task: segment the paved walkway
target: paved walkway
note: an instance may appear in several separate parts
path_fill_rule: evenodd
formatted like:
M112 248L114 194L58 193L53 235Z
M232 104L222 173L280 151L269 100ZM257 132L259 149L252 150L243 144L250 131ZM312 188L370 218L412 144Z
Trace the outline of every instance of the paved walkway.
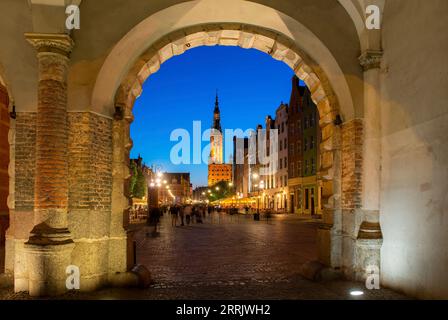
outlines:
M183 227L171 227L169 216L162 217L159 237L153 237L146 233L151 230L146 227L136 234L138 263L146 265L151 272L156 283L148 289L107 289L92 293L70 293L61 298L74 299L352 299L349 292L354 289L362 289L365 293L360 299L401 299L405 297L386 289L368 291L364 289L362 283L338 281L316 283L303 279L298 273L300 265L308 261L316 259L316 223L289 215L277 215L269 223L265 221L253 221L252 216L233 216L215 213L205 219L203 224L193 224ZM0 299L28 299L27 294L14 294L10 291L0 291Z
M269 280L283 279L297 273L299 266L307 261L316 259L316 225L307 223L291 216L278 216L269 222L263 221L253 221L252 216L237 215L233 216L215 213L206 217L203 224L194 224L182 227L171 227L169 216L161 220L160 236L156 238L146 237L144 233L140 233L137 237L137 246L138 262L148 267L157 283L166 284L185 282L209 284L219 282Z

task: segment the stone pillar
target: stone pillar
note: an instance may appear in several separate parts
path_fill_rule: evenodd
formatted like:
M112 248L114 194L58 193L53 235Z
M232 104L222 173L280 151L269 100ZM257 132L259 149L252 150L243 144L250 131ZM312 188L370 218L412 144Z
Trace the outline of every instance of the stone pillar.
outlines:
M127 262L134 257L127 257L130 253L128 249L129 247L125 228L128 224L128 220L129 200L127 196L127 180L130 174L129 166L126 156L127 150L131 147L127 132L129 128L129 122L125 115L126 106L123 104L119 104L114 116L113 129L113 165L112 200L112 213L110 231L110 236L121 240L116 240L111 243L109 260L110 274L114 274L118 271L123 272L129 270L134 266L129 266Z
M27 40L33 45L37 52L38 64L38 99L36 133L36 151L34 217L34 227L25 246L27 253L27 266L29 277L29 292L31 296L53 295L65 292L66 267L71 264L71 255L74 245L71 235L68 229L68 168L67 145L68 140L67 119L67 76L70 53L74 44L71 38L64 34L33 34L25 34Z
M374 50L366 50L359 58L359 60L364 72L364 138L362 154L363 161L362 168L362 197L361 224L357 236L354 261L355 263L354 270L356 279L364 279L366 276L366 268L369 266L380 267L380 251L382 243L382 236L379 217L380 215L381 163L381 126L380 89L380 67L382 55L382 51Z
M320 147L320 167L318 179L322 187L321 202L322 200L322 222L319 226L318 231L318 258L319 262L328 267L337 268L341 267L341 253L342 231L341 206L341 128L331 123L326 123L323 127L321 124L322 140Z

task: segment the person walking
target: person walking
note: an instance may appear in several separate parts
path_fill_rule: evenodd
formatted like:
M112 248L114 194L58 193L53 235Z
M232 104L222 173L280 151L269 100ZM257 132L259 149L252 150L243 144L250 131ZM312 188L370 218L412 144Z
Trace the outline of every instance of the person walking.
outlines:
M184 208L184 213L186 221L186 224L189 225L190 223L192 213L192 209L191 205L186 205Z
M178 214L178 208L174 205L170 207L171 223L172 226L175 227L177 226Z
M158 231L157 230L160 219L161 212L159 208L157 207L153 207L150 209L149 220L149 225L154 227L153 235L156 235Z
M184 223L185 218L184 220L185 216L184 207L180 206L175 205L177 206L176 207L179 213L181 221L181 226L182 226L186 225Z

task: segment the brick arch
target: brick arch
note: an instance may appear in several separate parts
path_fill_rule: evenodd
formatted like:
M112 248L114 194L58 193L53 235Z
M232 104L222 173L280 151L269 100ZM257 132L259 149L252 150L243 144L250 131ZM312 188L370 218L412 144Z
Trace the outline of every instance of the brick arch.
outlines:
M116 123L114 127L114 153L119 159L113 172L127 172L127 168L122 168L123 162L127 167L132 141L130 137L130 124L134 119L132 109L135 101L141 94L143 84L150 75L156 73L162 64L174 56L182 54L188 50L196 47L221 45L226 46L238 46L245 49L257 49L288 65L299 78L303 80L311 92L311 96L319 111L322 136L320 147L320 165L318 176L323 188L322 201L325 222L322 226L318 240L320 248L319 256L321 261L328 265L337 266L339 258L332 258L332 232L334 210L340 207L341 193L341 170L339 141L341 140L339 127L333 123L340 112L338 101L329 81L322 68L310 57L296 46L292 40L281 34L255 26L240 24L222 24L200 25L176 31L163 37L143 53L130 68L117 90L115 98L115 105L123 114L124 124L120 125ZM129 175L114 177L115 184L121 190L126 190L127 181ZM121 157L116 154L121 153Z
M161 65L172 57L179 55L193 48L201 46L213 46L217 45L230 46L236 46L246 49L255 49L267 53L273 58L283 62L291 68L299 78L303 80L312 93L312 98L318 107L323 123L332 123L331 116L335 116L339 111L337 99L327 77L323 71L305 52L294 45L292 40L278 33L255 26L239 24L223 23L218 25L205 25L188 28L174 32L162 38L144 52L132 66L123 80L118 90L115 100L128 106L132 106L134 100L142 93L142 85L150 75L158 71Z

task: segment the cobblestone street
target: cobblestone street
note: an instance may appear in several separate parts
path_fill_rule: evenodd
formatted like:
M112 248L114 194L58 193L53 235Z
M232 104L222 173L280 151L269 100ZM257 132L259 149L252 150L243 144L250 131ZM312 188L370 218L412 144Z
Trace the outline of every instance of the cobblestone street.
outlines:
M350 290L357 288L366 291L362 299L402 299L406 297L386 289L368 291L362 288L364 284L346 281L310 282L299 275L300 265L316 258L316 222L289 215L277 215L269 223L264 220L257 222L252 220L252 216L215 214L205 219L203 224L193 224L182 227L171 227L170 217L165 215L162 219L158 237L151 236L152 229L145 227L136 234L138 262L147 266L153 275L154 283L149 289L106 289L89 294L76 292L66 294L62 299L351 299ZM0 299L30 299L26 294L14 294L9 290L2 290L0 294Z
M280 281L297 273L299 266L305 262L316 258L315 251L316 225L285 216L279 216L269 222L264 221L254 222L252 216L215 214L205 219L203 224L193 224L183 227L171 228L169 216L163 218L159 238L146 237L142 231L137 238L138 262L147 266L154 276L154 280L161 285L182 283L208 284L257 281Z

